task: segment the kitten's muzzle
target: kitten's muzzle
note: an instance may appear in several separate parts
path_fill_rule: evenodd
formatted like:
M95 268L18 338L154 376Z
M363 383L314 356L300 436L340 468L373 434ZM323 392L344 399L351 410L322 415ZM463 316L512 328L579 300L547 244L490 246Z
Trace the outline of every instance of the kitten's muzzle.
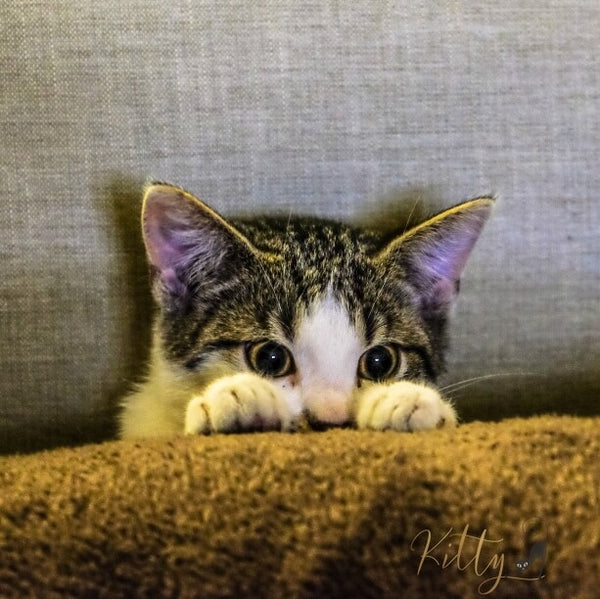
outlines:
M316 429L347 426L351 419L348 399L345 393L330 390L329 392L316 393L310 397L305 399L305 410L306 418L312 429Z

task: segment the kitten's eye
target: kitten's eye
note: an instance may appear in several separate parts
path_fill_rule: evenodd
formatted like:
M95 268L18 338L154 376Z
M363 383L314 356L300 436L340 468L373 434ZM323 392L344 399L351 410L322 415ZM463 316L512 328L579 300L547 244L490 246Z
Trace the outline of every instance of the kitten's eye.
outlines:
M246 349L246 358L251 368L257 372L266 376L274 377L280 377L292 374L295 370L295 366L291 354L287 348L273 341L262 341L260 342L247 344Z
M371 380L378 382L385 380L396 374L400 365L400 358L398 350L394 345L388 344L382 344L371 348L364 353L359 360L358 369L358 376L361 378Z

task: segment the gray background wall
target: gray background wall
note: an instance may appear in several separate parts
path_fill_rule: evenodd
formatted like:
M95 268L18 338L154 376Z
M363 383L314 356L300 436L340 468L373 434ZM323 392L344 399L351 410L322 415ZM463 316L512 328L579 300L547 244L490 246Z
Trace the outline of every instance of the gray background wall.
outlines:
M469 263L453 326L453 351L446 383L491 373L507 375L484 380L456 395L464 418L488 419L546 411L600 413L599 291L600 287L600 129L598 111L600 96L600 9L596 0L567 0L542 4L535 0L418 2L400 1L295 1L234 2L133 0L34 2L0 4L0 449L6 451L101 439L112 435L115 400L143 370L151 312L137 218L142 184L150 178L173 181L199 195L225 214L288 210L359 220L379 217L404 202L423 214L490 191L499 196L496 211Z

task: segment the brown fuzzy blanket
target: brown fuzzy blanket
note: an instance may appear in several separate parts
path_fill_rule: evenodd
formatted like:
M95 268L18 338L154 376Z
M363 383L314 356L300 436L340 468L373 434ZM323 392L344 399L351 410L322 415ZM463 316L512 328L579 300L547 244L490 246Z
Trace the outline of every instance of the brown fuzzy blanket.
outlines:
M115 442L0 459L0 597L422 597L426 598L511 597L593 598L600 596L600 418L539 417L491 423L469 423L455 430L408 434L335 430L322 433L262 434ZM534 563L521 571L515 564L533 550Z

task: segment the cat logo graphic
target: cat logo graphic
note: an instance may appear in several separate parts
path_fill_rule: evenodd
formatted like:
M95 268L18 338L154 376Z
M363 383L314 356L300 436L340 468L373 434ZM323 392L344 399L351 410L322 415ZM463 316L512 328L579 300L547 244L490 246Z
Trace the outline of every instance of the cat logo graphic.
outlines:
M524 522L521 528L524 536L525 547L527 552L526 556L516 562L516 566L520 573L539 579L545 578L546 574L546 567L548 551L547 542L547 528L544 522L538 518L534 518Z

